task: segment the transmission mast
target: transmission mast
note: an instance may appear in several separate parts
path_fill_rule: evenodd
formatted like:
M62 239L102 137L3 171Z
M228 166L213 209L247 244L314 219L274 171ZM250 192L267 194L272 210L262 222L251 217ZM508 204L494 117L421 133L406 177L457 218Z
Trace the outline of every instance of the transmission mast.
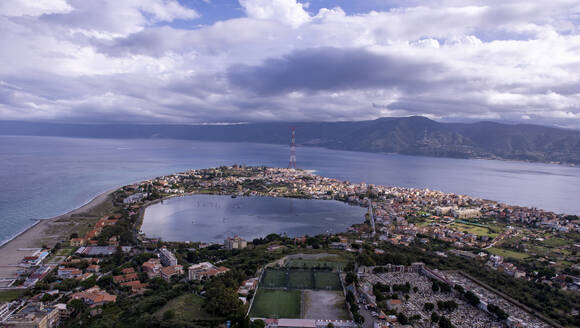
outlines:
M288 168L296 168L296 153L295 134L295 129L293 126L292 131L291 137L290 152L290 158Z

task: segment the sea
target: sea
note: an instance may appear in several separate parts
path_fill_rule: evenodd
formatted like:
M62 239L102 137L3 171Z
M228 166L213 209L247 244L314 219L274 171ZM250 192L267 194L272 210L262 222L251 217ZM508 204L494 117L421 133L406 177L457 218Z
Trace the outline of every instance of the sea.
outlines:
M288 165L289 147L284 145L213 142L161 139L92 139L26 136L0 136L0 241L9 239L38 220L60 215L83 205L99 194L113 188L154 177L192 169L236 164L284 167ZM580 214L580 168L561 165L507 161L438 158L331 150L322 148L298 146L297 151L297 164L299 168L311 170L320 175L350 181L392 186L423 188L484 198L516 205L535 207L566 214Z

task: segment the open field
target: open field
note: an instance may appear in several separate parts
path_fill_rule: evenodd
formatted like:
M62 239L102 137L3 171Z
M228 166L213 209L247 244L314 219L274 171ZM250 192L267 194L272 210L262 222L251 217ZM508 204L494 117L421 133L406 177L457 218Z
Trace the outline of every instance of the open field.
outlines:
M341 270L350 262L346 259L342 259L338 258L336 259L323 259L319 260L301 259L291 259L286 266L290 268L305 269L324 269L326 268L334 270Z
M297 290L284 291L282 290L269 290L260 288L256 294L250 315L253 317L274 318L300 318L301 296L301 292Z
M4 290L0 291L0 302L7 302L12 301L18 298L24 294L26 290Z
M308 290L303 292L304 294L304 302L303 307L304 309L303 318L308 319L329 319L348 320L349 316L346 309L345 298L342 292L338 291L318 291Z
M540 243L544 245L544 246L551 247L555 248L564 246L569 245L570 245L570 241L562 238L556 237L552 237L552 238L544 240L544 241Z
M298 289L313 289L313 280L312 271L295 271L291 270L289 274L288 285L289 288Z
M263 278L261 284L263 287L274 288L287 288L287 270L266 270Z
M455 222L450 225L451 228L458 231L462 232L466 232L479 236L487 236L492 238L496 237L499 233L491 232L487 227L483 227L475 225L468 224L462 223L457 223Z
M314 272L315 282L315 288L319 290L341 290L342 288L338 275L338 273L334 272Z
M186 294L177 297L167 302L162 308L155 312L155 316L160 319L162 318L164 313L171 310L175 315L173 321L178 321L189 322L201 320L206 321L221 320L222 318L213 316L207 313L202 307L203 299L199 296L192 294Z
M511 250L509 250L501 248L492 247L486 250L490 252L491 253L497 255L503 256L505 258L512 258L520 260L528 257L530 256L524 253Z

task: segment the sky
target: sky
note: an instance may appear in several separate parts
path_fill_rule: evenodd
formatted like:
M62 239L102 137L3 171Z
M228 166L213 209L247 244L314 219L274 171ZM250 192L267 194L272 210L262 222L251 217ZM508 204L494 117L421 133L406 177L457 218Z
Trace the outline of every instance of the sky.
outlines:
M0 2L0 120L95 123L225 123L279 121L329 121L368 120L383 117L418 115L445 122L496 121L551 125L580 130L580 2L576 0L484 0L459 1L455 0L238 0L11 0Z

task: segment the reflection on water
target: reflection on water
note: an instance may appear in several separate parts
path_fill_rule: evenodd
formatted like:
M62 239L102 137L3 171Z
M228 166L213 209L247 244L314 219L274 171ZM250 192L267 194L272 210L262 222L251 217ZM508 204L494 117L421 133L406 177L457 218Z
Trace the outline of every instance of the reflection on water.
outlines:
M227 236L238 235L250 240L259 237L263 237L270 233L286 234L291 237L305 235L312 235L329 232L333 233L344 231L352 224L362 222L366 210L358 206L352 206L336 201L311 200L282 198L256 197L244 197L232 198L228 196L206 195L193 195L191 196L173 198L146 208L142 231L150 237L158 237L168 241L188 241L221 242Z

